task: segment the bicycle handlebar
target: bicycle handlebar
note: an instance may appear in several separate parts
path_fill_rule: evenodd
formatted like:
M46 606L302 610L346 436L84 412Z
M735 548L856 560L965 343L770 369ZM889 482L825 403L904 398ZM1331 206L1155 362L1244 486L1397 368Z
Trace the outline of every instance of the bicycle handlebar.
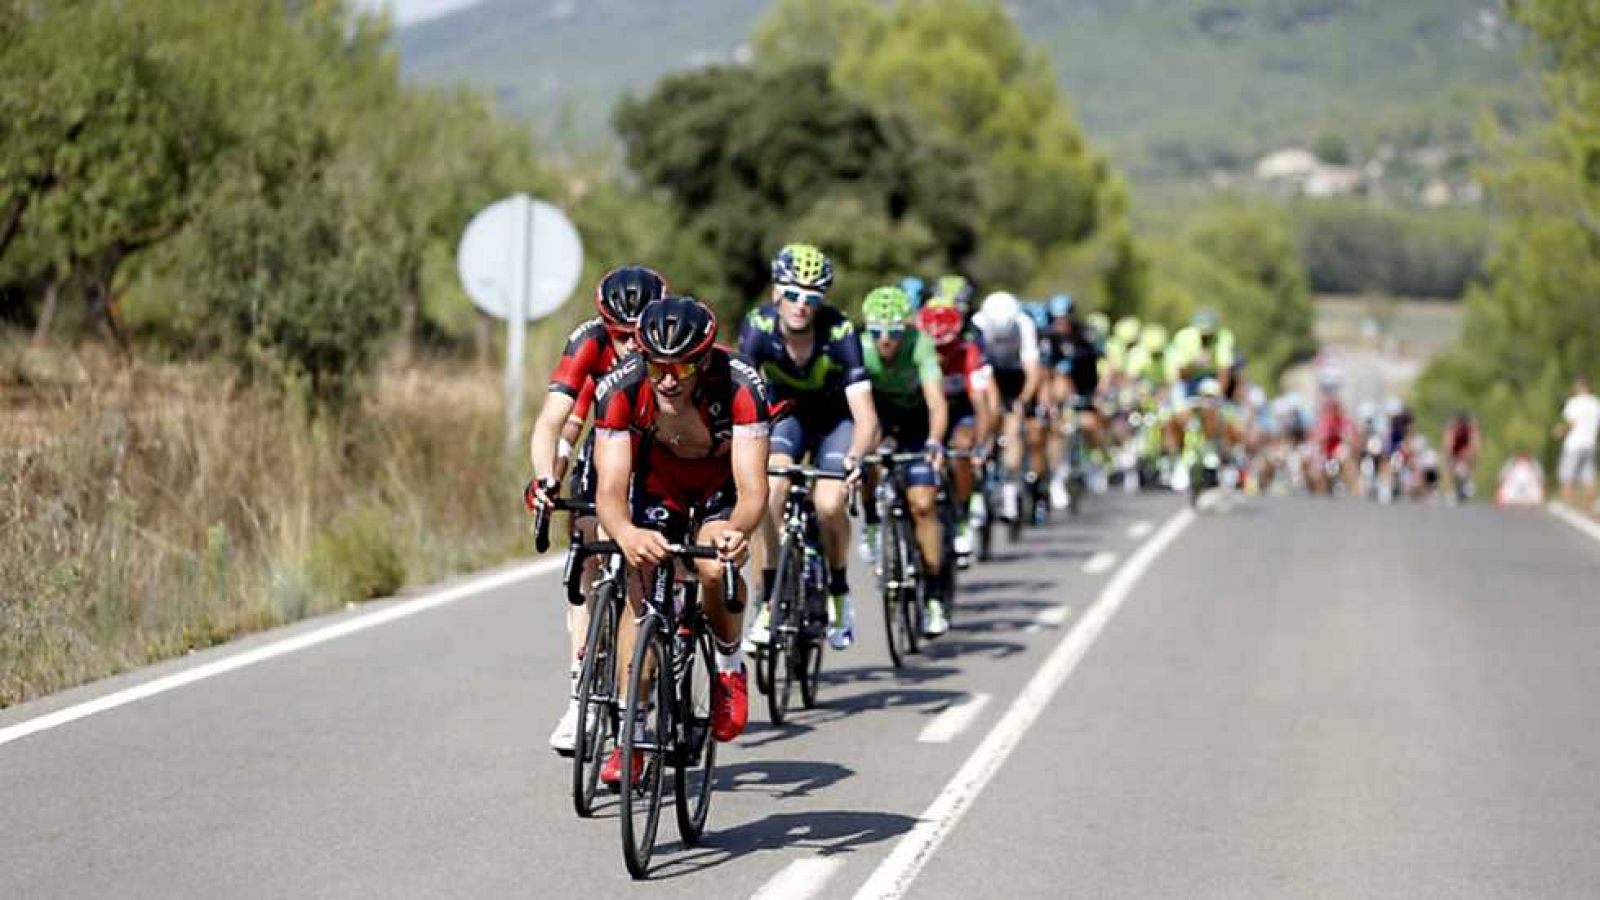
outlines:
M737 566L730 560L721 560L718 548L708 545L668 544L668 555L680 559L720 560L722 569L722 584L724 595L724 607L731 613L740 613L744 605L736 597ZM617 554L622 552L620 546L613 540L582 543L573 548L573 556L580 560L586 556ZM584 601L577 585L577 579L569 579L567 599L571 605L581 605Z
M563 511L579 516L595 515L595 505L591 502L579 500L571 500L557 497L550 506L542 506L536 511L534 524L535 534L535 550L542 554L548 550L550 543L549 528L551 511Z

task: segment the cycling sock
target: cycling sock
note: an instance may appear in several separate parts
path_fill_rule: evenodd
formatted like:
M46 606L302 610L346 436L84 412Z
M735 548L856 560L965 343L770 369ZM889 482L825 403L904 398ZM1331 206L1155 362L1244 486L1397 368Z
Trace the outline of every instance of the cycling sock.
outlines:
M849 589L846 568L836 568L830 569L829 578L829 590L830 594L838 596L847 594Z
M736 673L741 671L743 664L741 644L737 641L725 644L719 639L715 639L716 651L715 650L716 666L719 673Z
M776 568L767 568L762 570L762 581L763 585L762 602L769 602L772 596L776 577Z

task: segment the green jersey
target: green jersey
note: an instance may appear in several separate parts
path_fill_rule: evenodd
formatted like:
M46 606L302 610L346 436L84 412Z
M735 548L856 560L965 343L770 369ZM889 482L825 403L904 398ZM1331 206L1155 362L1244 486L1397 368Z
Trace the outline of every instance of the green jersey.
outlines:
M873 394L880 411L904 415L914 413L926 416L926 403L922 385L930 383L941 387L943 380L942 370L933 341L920 331L908 329L892 362L886 362L879 353L875 341L867 331L860 336L863 362L872 384Z

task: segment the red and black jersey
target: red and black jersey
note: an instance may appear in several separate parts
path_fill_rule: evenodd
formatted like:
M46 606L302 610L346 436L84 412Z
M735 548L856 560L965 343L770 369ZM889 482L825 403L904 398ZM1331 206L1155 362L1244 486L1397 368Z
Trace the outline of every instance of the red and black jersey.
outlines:
M581 324L571 333L559 362L551 377L548 390L562 393L574 398L576 403L571 415L579 420L586 417L595 392L595 383L614 369L620 356L619 349L601 318L596 317Z
M937 348L939 360L944 377L943 382L944 391L947 397L955 397L975 393L983 388L990 368L984 357L981 346L975 341L962 339Z
M632 436L635 455L636 488L680 508L700 504L706 496L727 484L733 475L729 444L737 434L765 434L771 418L767 386L757 371L745 358L717 345L710 350L698 375L691 401L709 435L710 445L703 455L682 456L657 433L658 404L643 355L631 354L599 382L596 393L596 428L603 433L627 433Z

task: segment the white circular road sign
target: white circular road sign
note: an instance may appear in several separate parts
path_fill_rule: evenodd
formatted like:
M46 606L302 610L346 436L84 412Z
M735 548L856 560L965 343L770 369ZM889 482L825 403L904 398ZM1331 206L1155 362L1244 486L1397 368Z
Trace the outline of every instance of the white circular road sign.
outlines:
M520 290L525 292L524 320L533 321L548 315L563 305L578 283L583 262L581 240L571 221L555 205L520 194L495 202L478 213L467 226L458 247L458 272L464 289L483 312L501 319L512 319Z

